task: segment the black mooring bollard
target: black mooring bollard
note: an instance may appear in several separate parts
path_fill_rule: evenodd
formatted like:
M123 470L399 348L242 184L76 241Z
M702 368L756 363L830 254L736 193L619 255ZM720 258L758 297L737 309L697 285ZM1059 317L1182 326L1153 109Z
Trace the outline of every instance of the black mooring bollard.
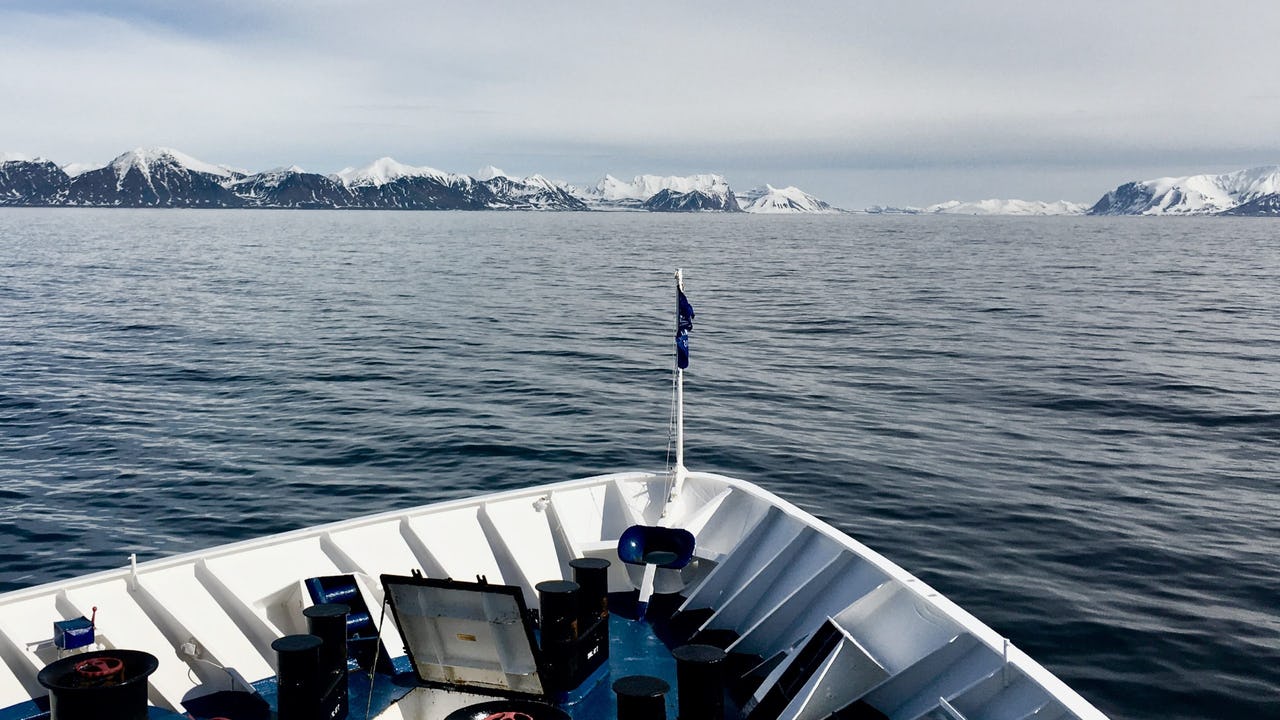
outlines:
M580 609L580 627L583 631L593 622L598 619L608 619L608 571L611 561L601 558L577 558L569 562L573 572L574 580L581 588L579 601Z
M320 672L322 676L334 677L347 674L347 616L350 611L349 605L335 603L316 604L303 610L303 613L307 620L309 634L319 637L323 643L320 650Z
M307 620L309 633L320 638L322 642L319 658L317 690L320 698L320 717L330 720L344 720L348 714L348 615L351 609L348 605L337 603L322 603L304 609L303 613Z
M617 697L617 720L666 720L666 704L665 695L670 689L669 684L660 678L642 675L634 675L621 678L613 683L613 689Z
M701 644L688 644L676 649L672 654L676 660L677 684L678 720L722 720L724 716L724 664L727 654L717 647Z
M549 641L555 643L569 642L577 639L579 630L578 622L579 612L579 584L569 581L554 580L539 582L535 587L539 597L541 631L544 644Z
M144 720L148 717L147 678L158 668L158 658L142 651L123 649L110 649L69 656L52 662L37 674L38 683L50 690L49 707L51 720Z
M554 580L541 582L535 586L539 596L541 635L541 649L546 666L544 680L552 693L570 692L575 686L579 668L576 647L579 636L579 587L575 582Z
M277 709L278 720L315 720L318 716L320 705L319 670L321 639L313 635L287 635L273 641L271 647L277 654L277 682L278 686Z

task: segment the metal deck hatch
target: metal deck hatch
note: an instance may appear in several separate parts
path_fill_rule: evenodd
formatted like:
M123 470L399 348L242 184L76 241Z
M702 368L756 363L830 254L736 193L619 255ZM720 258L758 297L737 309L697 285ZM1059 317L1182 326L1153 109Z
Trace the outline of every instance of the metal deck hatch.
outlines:
M530 616L520 587L432 578L382 575L381 580L407 655L419 682L426 685L504 697L543 698L546 693L540 672L541 664Z

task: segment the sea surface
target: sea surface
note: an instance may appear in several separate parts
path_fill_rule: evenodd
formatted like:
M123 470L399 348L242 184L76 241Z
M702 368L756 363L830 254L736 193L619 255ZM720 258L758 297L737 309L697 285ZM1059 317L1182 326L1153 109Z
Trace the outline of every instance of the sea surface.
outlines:
M1280 223L1267 219L677 216L649 214L0 209L0 592L157 557L377 511L623 469L661 469L667 463L674 300L672 270L682 266L696 318L687 386L687 465L750 479L798 503L920 576L1024 649L1114 718L1280 718Z

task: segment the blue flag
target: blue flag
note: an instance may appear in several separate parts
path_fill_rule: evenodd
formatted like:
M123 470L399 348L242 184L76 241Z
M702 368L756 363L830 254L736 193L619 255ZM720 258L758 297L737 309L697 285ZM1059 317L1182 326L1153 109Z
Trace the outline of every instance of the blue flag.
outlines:
M693 309L682 290L678 289L678 313L677 330L675 339L677 364L680 369L688 368L689 360L688 335L693 326L693 321L695 314Z

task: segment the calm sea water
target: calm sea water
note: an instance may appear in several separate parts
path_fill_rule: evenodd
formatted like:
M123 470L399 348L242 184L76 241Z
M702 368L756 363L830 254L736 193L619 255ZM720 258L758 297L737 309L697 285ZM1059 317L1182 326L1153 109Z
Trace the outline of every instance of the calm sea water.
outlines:
M896 560L1004 634L1115 718L1280 718L1280 225L1267 220L1189 219L673 216L626 214L8 210L0 215L0 591L145 559L391 508L622 469L661 468L666 461L674 267L683 266L697 316L687 385L688 465L751 479L785 496Z

